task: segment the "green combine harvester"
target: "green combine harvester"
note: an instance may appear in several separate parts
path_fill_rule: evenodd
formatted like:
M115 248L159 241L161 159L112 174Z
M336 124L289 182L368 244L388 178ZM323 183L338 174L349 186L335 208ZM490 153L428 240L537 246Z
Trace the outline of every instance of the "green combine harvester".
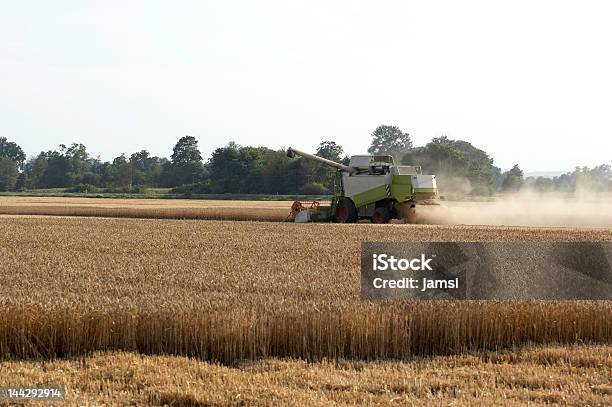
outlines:
M330 205L324 206L315 201L308 206L296 201L292 206L289 219L298 222L321 221L333 221L341 223L353 223L361 219L369 219L374 223L388 223L392 219L403 219L412 223L414 219L414 211L418 203L431 204L437 202L438 194L435 175L423 175L420 166L395 165L391 155L358 155L350 157L349 166L291 148L286 151L288 157L293 158L297 155L336 168L337 172L336 190Z

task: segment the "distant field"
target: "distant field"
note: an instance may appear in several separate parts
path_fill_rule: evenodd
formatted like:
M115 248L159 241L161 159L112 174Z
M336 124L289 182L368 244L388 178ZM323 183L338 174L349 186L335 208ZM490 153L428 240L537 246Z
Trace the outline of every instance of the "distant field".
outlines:
M68 216L103 217L147 218L172 219L245 220L284 221L288 216L292 201L256 201L222 200L157 199L135 199L109 198L103 199L71 197L14 197L0 196L0 214L20 215L45 215Z
M293 200L262 201L244 200L142 199L131 199L60 197L16 197L0 196L0 214L46 215L100 217L178 219L278 221L286 220ZM416 223L425 224L536 226L612 228L612 197L604 196L581 198L570 198L530 196L499 198L493 201L440 201L438 205L417 205L416 216ZM309 203L311 199L300 199Z
M65 188L53 188L47 189L30 190L19 192L0 192L0 197L38 197L47 198L51 197L58 198L80 198L103 199L181 199L204 200L240 200L261 201L298 200L329 199L331 196L323 195L290 195L268 194L241 194L235 193L213 194L196 194L172 193L170 188L147 188L142 192L109 192L105 191L93 192L67 192Z

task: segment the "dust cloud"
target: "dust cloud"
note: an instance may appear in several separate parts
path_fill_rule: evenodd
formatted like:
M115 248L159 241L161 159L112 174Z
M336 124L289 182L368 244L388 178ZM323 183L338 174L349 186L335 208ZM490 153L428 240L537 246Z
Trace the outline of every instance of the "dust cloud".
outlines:
M516 194L493 198L489 201L440 201L440 205L418 205L416 212L416 223L423 224L503 225L510 226L593 227L612 227L612 194L595 194L583 193L570 196L564 196L560 194L540 194L529 192L522 192Z

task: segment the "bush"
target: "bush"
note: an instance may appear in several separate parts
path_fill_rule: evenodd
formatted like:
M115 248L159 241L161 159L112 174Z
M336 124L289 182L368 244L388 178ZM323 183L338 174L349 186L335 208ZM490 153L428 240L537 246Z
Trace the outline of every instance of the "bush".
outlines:
M65 189L65 192L72 193L94 193L99 192L99 188L94 185L88 184L79 184Z
M104 192L109 193L137 193L141 194L146 192L146 187L142 185L136 185L129 187L130 186L118 187L110 187L105 189Z
M211 193L210 188L209 182L208 181L204 182L190 184L186 184L175 187L170 190L170 193L177 194L191 195L192 194L206 194Z
M300 190L301 193L307 195L324 195L328 194L328 190L327 189L323 184L314 182L304 185Z
M176 194L183 194L192 193L196 185L197 184L185 184L183 185L177 186L171 189L169 193Z

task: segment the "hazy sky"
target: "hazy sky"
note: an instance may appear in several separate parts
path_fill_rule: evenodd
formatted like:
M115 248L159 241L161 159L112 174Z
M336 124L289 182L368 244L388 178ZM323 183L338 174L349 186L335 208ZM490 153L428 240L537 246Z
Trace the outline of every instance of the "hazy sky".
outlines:
M5 1L0 14L0 134L20 144L29 155L75 141L85 144L90 152L105 159L146 148L156 155L169 156L176 139L186 134L198 137L203 155L228 142L277 148L292 145L312 151L323 138L337 141L351 154L366 152L373 129L380 124L394 124L409 132L418 146L441 134L468 141L490 153L498 166L505 169L518 162L526 171L570 169L579 164L612 163L612 6L610 2L580 1L302 1Z

